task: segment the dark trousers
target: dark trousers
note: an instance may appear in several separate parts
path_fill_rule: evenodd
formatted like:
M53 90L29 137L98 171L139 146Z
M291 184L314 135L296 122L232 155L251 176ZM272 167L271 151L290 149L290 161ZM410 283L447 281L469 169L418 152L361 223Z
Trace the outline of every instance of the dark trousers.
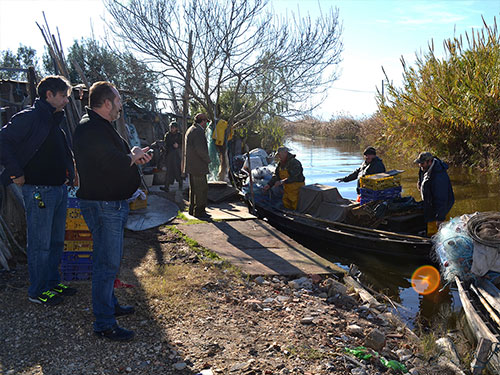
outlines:
M205 213L207 202L208 186L206 174L201 176L189 174L189 181L190 185L189 192L189 214L197 216Z

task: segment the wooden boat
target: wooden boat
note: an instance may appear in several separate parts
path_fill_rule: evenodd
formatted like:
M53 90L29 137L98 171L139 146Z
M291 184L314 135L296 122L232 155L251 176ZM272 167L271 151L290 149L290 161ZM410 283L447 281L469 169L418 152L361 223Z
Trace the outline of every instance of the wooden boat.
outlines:
M456 277L454 278L458 289L459 295L467 321L470 327L470 331L474 336L475 340L479 343L482 338L491 341L491 347L485 354L487 362L485 367L493 374L500 374L500 291L489 281L485 279L480 279L474 283L472 282L465 282ZM478 366L482 362L478 361Z
M318 218L286 209L280 209L257 201L252 207L258 217L266 220L272 225L290 234L318 241L327 242L331 246L351 249L360 252L368 252L395 257L400 257L424 260L430 260L430 255L432 243L430 238L421 236L368 228Z

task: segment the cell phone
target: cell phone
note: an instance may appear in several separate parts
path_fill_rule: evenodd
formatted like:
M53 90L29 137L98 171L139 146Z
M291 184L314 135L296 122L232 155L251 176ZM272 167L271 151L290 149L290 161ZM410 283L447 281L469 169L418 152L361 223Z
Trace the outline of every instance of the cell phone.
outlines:
M151 155L152 155L154 151L152 150L154 149L149 149L146 153L146 154Z

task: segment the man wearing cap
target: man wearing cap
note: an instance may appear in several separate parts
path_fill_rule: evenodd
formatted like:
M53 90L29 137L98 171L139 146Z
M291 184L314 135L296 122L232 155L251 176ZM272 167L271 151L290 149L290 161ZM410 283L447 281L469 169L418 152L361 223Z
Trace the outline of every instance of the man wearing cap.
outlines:
M165 186L160 189L169 192L169 186L178 180L179 185L179 190L182 190L183 184L183 180L181 176L181 154L182 134L178 129L178 124L174 121L169 124L169 130L164 137L164 144L166 155L166 173Z
M301 163L295 157L295 155L290 153L287 147L282 146L278 148L277 155L279 159L279 162L271 179L266 186L262 189L266 191L273 187L283 186L284 192L282 200L285 208L295 210L297 207L300 188L305 185L305 178L303 174L303 169Z
M386 171L385 167L382 161L376 154L375 148L370 146L365 149L363 154L364 156L364 161L360 167L347 176L340 178L336 179L337 182L349 182L358 179L357 193L360 194L359 185L359 179L364 176L373 174L382 173Z
M184 167L184 172L189 174L189 182L190 186L189 193L189 214L201 219L207 219L210 217L206 212L208 190L207 175L209 172L208 166L210 162L207 141L205 135L205 131L208 121L207 115L203 113L198 113L194 118L194 122L186 132L185 143L186 156Z
M454 195L450 179L447 173L448 165L433 155L429 152L423 152L413 161L420 166L418 182L417 185L424 203L424 217L427 224L427 234L432 235L436 233L441 223L446 220L446 216L454 204Z

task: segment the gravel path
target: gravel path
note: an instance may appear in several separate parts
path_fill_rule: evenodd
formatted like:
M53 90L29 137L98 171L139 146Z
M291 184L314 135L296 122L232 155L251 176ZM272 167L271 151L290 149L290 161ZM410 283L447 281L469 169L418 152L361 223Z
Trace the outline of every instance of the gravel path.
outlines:
M393 324L386 315L377 313L368 306L362 306L355 295L338 283L316 277L295 281L282 277L249 279L233 268L216 259L209 259L197 252L167 227L137 233L126 232L125 253L120 279L136 287L115 289L120 303L136 305L135 315L118 318L119 324L136 332L135 340L128 343L113 343L93 335L90 287L90 281L71 282L79 290L77 295L65 298L63 304L53 307L35 305L27 300L27 265L20 263L11 272L0 272L0 288L2 299L0 314L0 374L40 375L111 374L345 374L363 375L391 373L375 356L365 361L347 354L345 349L367 344L366 337L378 330L385 340L379 352L384 358L401 361L414 374L441 374L451 373L423 361L419 348L403 328Z

